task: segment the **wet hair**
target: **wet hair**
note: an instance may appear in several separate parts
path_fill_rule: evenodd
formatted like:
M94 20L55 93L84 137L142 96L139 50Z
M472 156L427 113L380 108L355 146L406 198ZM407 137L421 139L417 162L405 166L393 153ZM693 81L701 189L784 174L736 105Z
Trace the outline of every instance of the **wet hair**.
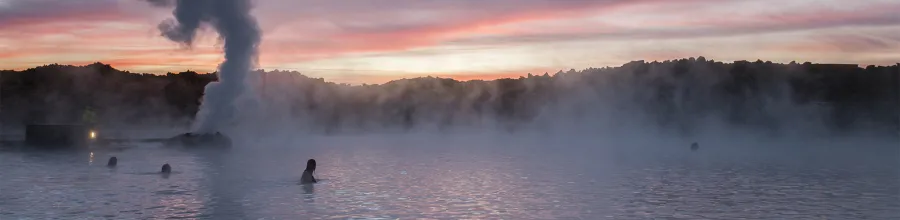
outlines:
M108 162L107 166L112 167L117 165L117 157L111 157L108 161Z
M307 171L311 172L315 171L316 167L316 161L314 159L310 159L307 161L307 165L305 170L303 171Z
M164 164L162 167L161 172L164 173L171 173L171 166L168 164Z

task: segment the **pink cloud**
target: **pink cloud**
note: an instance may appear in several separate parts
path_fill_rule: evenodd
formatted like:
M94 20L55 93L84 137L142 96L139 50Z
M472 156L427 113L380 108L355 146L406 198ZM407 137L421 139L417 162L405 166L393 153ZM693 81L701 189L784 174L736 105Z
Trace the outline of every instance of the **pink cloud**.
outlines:
M391 24L368 26L355 25L342 19L334 22L339 30L318 35L314 33L295 33L299 35L316 35L315 40L267 40L263 42L263 62L278 62L325 58L351 53L399 51L439 45L469 36L489 34L499 35L506 34L520 34L525 32L521 30L502 28L506 25L536 21L588 16L636 4L650 4L664 1L656 0L618 1L561 1L556 4L534 4L534 2L547 2L545 1L523 1L525 7L508 1L513 10L504 10L497 7L496 11L483 11L476 7L471 11L443 9L454 13L445 13L440 21L408 24ZM696 2L705 0L683 0L677 2ZM484 2L490 5L497 6L490 2Z
M545 33L474 38L458 40L453 43L465 45L505 44L514 43L547 42L558 42L584 40L612 40L635 39L688 39L693 38L733 36L832 28L852 26L881 26L900 25L900 6L897 2L884 4L871 5L858 10L837 10L829 8L818 8L811 11L793 11L788 13L766 14L758 14L747 17L731 17L725 14L699 14L685 20L659 20L673 28L663 29L634 27L636 28L602 29L586 32L562 33Z

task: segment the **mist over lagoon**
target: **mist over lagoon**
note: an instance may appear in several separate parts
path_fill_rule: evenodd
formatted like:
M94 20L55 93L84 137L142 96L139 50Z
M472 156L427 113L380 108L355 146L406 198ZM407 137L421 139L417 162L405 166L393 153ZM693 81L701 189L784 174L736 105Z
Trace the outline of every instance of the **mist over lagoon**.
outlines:
M382 85L351 86L325 82L289 72L263 72L265 86L256 87L263 98L253 109L266 114L250 114L225 132L235 142L229 150L189 150L166 147L152 140L190 131L191 108L185 97L200 97L204 80L214 80L213 75L184 73L161 76L124 73L99 64L85 67L49 66L18 72L3 72L4 131L8 139L18 139L14 128L26 123L8 119L17 108L34 109L8 103L53 95L26 93L15 96L13 78L57 74L44 79L70 79L74 82L93 77L97 86L89 86L93 98L79 98L79 90L62 92L58 83L39 83L57 86L32 90L73 96L29 104L74 109L80 99L92 104L100 123L96 126L100 137L117 140L96 143L86 150L41 152L11 141L4 142L0 165L4 170L2 215L11 218L195 218L228 219L272 218L276 219L393 218L641 219L663 217L686 219L780 218L795 219L891 219L900 217L900 169L891 112L878 108L859 108L868 105L853 96L846 84L824 85L827 90L802 90L797 78L826 72L807 72L814 64L727 64L686 60L673 62L628 64L622 67L502 80L461 82L449 79L427 78L400 80ZM744 82L723 77L726 73L693 71L718 66L765 66L797 71ZM684 83L661 67L691 66L681 77L690 78L696 74L718 75L725 78L699 85ZM305 186L298 183L306 158L319 160L318 184ZM872 92L868 106L896 106L890 93ZM897 66L853 70L889 75ZM161 163L173 164L174 174L163 177L157 173ZM712 90L729 91L728 84L755 93L695 92ZM60 110L31 119L66 119ZM895 89L896 84L885 83L886 87L866 86L871 92ZM121 161L113 170L103 165L113 155ZM144 101L129 105L127 101L142 91ZM112 98L116 87L128 90L119 98ZM800 94L835 94L839 95L796 97ZM688 148L692 142L700 143L697 152Z

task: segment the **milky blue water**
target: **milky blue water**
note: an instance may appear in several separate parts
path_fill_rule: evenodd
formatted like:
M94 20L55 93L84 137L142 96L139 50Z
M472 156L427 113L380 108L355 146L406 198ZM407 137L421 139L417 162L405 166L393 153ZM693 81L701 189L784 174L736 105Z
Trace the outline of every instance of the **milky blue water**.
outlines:
M381 137L366 137L273 144L263 146L242 145L225 152L191 151L162 148L153 144L133 144L120 149L98 148L88 151L47 152L12 149L0 150L0 219L161 219L172 218L239 219L676 219L900 219L900 151L885 147L867 151L851 150L738 150L704 144L698 152L691 152L686 144L644 147L601 146L590 142L551 142L538 139L474 141L465 138L423 139L397 139ZM312 185L300 185L298 181L309 157L319 161L315 175L322 182ZM167 176L157 173L163 163L171 164L175 172ZM110 155L119 157L118 167L111 169L105 166Z

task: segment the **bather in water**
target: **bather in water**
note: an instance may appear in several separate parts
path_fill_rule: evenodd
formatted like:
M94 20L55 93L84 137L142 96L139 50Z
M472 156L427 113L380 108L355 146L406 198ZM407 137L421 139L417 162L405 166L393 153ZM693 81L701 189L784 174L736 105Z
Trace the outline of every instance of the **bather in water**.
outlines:
M313 173L316 168L316 161L313 159L309 159L307 163L307 166L302 175L301 179L301 183L304 184L312 183L316 183L318 181L314 178Z
M162 166L161 173L166 174L170 174L171 172L171 166L167 163Z
M108 162L107 166L110 167L115 167L117 164L117 157L111 157Z

